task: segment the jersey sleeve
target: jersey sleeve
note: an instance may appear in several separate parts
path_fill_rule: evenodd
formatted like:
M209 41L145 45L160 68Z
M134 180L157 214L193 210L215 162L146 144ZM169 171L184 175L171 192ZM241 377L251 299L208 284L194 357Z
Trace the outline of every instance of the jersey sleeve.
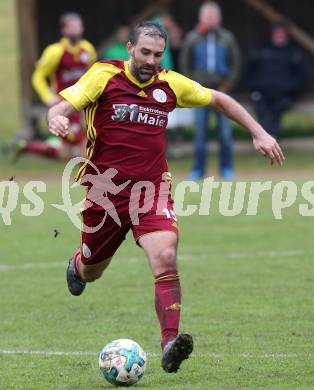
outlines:
M108 82L113 76L122 70L113 65L104 63L96 62L74 85L61 91L60 95L66 100L78 111L83 109L97 100L103 92Z
M49 86L48 79L50 77L54 74L60 62L63 53L63 49L61 45L58 44L54 44L47 47L44 51L42 55L36 64L35 70L32 76L32 83L33 87L43 102L47 103L54 95Z
M172 71L163 71L159 76L160 79L165 80L173 91L176 96L177 100L176 106L180 108L185 108L200 107L209 105L211 101L212 97L212 93L210 89L204 87L198 83L176 72Z

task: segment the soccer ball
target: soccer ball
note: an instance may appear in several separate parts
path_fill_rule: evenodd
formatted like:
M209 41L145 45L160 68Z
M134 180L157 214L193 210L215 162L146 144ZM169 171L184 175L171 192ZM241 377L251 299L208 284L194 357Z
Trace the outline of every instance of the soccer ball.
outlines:
M99 358L99 367L102 374L107 381L116 386L130 386L138 382L143 376L146 366L146 354L138 344L132 340L128 339L117 339L107 344L100 353Z

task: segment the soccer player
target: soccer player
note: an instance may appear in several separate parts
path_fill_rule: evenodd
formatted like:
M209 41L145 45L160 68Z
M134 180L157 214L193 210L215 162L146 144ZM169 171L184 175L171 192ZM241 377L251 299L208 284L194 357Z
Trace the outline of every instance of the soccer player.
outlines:
M88 122L88 156L90 163L82 166L78 176L89 189L82 214L84 226L91 228L98 226L98 231L83 230L81 245L70 262L67 271L68 287L72 295L80 295L88 283L100 278L127 233L131 228L136 242L145 252L155 278L155 306L161 329L163 354L162 367L167 372L176 372L184 359L188 358L193 348L193 340L191 334L178 332L180 317L181 299L180 284L176 259L178 239L178 229L169 187L164 198L165 207L158 213L158 192L165 192L167 165L165 155L165 133L168 113L176 107L190 107L207 106L220 111L248 129L252 137L255 148L272 162L283 163L284 157L279 145L250 115L243 107L230 97L220 92L208 89L176 72L166 70L160 67L167 39L166 34L157 23L143 22L134 27L128 46L129 61L99 61L73 86L59 93L65 99L50 109L47 117L50 131L57 136L67 136L69 123L68 117L84 108ZM138 224L132 218L134 187L140 181L153 183L155 190L151 198L151 209L138 214ZM139 204L143 206L145 191L142 187ZM106 193L103 204L107 207L101 207L99 200L102 194ZM100 173L92 179L94 164ZM103 175L104 189L99 188L99 179Z
M96 60L96 52L91 43L86 40L82 39L84 28L83 22L81 16L76 13L65 13L60 18L60 30L62 37L59 42L49 45L44 51L41 57L37 63L32 78L32 83L34 88L43 102L50 107L62 100L58 94L62 90L76 83L80 78ZM86 136L82 124L82 120L80 112L74 112L70 117L69 133L63 139L63 141L58 148L54 143L46 142L33 142L22 145L20 152L26 152L53 158L70 158L72 155L73 148L77 149L76 154L85 155L86 143Z

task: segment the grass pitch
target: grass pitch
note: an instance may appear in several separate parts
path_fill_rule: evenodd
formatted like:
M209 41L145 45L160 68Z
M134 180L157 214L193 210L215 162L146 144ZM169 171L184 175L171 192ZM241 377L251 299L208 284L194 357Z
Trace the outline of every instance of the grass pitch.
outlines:
M271 198L267 194L262 198L258 215L250 218L244 212L235 217L224 217L219 213L218 198L214 196L210 216L180 217L181 234L179 252L179 263L183 292L182 329L192 333L195 340L195 352L176 374L165 374L160 367L160 344L159 327L153 305L153 279L143 254L129 235L102 279L89 285L81 297L71 297L67 291L65 280L65 268L73 249L79 242L79 231L74 228L66 215L49 205L61 202L61 186L56 180L47 183L47 192L39 195L44 199L45 211L40 217L23 217L19 206L26 201L21 191L17 209L12 215L12 226L0 225L1 246L0 267L1 280L0 289L0 389L66 389L77 390L113 388L103 380L98 371L98 353L109 340L125 337L135 339L148 353L148 368L138 388L151 389L314 389L313 304L313 278L312 218L300 217L297 204L305 202L299 196L295 206L283 211L283 220L274 220L271 209ZM197 204L200 194L194 194L185 199L187 203ZM60 233L55 238L54 229Z

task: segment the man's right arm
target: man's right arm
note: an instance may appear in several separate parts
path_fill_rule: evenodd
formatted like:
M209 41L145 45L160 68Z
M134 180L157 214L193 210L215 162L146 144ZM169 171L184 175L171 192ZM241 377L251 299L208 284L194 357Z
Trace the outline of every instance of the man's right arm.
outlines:
M64 100L52 107L48 112L47 118L49 130L52 134L59 136L67 136L69 123L68 117L76 111L80 111L96 101L103 91L109 79L115 74L120 72L121 70L109 64L95 63L78 81L77 83L63 90L59 94Z
M47 119L49 130L53 135L65 137L68 133L69 121L68 117L72 115L76 111L74 107L66 100L62 100L61 102L50 108L47 115Z

